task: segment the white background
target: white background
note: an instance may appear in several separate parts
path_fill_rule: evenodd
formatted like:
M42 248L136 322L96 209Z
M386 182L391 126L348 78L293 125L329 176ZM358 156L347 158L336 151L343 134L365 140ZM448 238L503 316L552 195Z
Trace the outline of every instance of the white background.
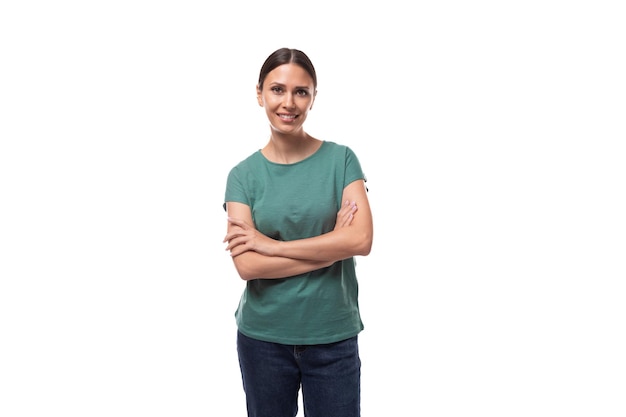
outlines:
M275 49L285 46L304 50L314 62L319 76L318 98L307 123L309 134L353 147L366 173L375 223L375 242L371 256L357 259L365 331L361 334L363 417L396 416L626 416L625 262L626 242L625 156L626 75L624 14L616 1L432 2L228 2L127 0L123 1L4 1L0 7L0 414L4 416L244 416L245 406L236 356L234 311L244 284L236 275L222 241L226 225L222 203L227 172L233 165L266 143L269 131L263 110L256 104L254 88L262 61Z

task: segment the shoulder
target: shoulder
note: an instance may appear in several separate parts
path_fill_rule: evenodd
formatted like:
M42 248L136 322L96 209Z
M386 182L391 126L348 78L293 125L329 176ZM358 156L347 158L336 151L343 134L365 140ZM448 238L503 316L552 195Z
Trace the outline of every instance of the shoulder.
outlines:
M324 141L322 148L327 152L336 155L354 155L353 150L349 146L335 142L331 141Z
M231 174L237 172L246 172L252 170L257 166L262 163L263 163L264 159L262 156L260 151L256 151L239 162L230 170Z
M325 141L323 148L325 149L326 155L330 156L338 160L345 161L348 163L351 161L358 161L358 157L352 148L346 145L331 141Z

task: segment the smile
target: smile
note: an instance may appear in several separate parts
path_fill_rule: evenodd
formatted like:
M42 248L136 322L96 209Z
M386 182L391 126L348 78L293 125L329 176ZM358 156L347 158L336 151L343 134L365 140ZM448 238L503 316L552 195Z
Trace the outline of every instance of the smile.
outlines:
M289 121L293 121L297 116L298 115L290 114L277 114L280 119L282 120Z

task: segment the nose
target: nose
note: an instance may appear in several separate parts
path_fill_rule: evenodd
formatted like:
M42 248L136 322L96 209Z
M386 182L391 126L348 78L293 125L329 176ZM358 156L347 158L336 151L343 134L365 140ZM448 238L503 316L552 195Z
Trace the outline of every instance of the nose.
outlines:
M289 93L285 95L285 99L283 104L285 108L289 108L290 109L295 108L295 102L293 94Z

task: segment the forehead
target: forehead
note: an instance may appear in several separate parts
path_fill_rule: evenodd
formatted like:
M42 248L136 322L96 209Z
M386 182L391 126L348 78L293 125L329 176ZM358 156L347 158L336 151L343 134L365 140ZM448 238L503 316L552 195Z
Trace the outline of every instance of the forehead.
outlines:
M277 83L287 85L310 86L312 87L313 83L313 79L304 68L296 64L288 63L277 67L268 73L265 80L265 83Z

